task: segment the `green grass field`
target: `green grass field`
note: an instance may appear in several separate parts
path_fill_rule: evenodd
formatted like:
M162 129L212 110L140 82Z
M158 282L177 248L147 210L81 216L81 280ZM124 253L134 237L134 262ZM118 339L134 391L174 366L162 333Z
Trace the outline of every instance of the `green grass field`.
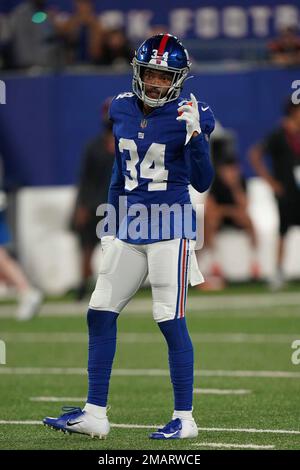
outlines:
M7 351L7 364L0 367L0 449L186 449L235 448L249 448L300 449L300 365L293 365L291 344L294 339L300 339L300 294L294 291L272 295L252 288L250 291L231 292L216 296L200 294L196 291L191 292L187 317L195 351L195 379L194 416L200 429L198 439L161 442L148 440L148 433L158 425L164 424L170 420L173 406L172 391L168 374L167 348L157 326L152 320L149 293L139 295L119 319L118 333L119 339L110 389L110 419L112 427L109 437L102 441L78 435L69 436L49 430L39 423L45 415L57 416L62 405L81 406L86 393L87 379L85 371L87 359L87 342L85 313L66 316L52 314L60 303L47 303L45 313L25 325L1 314L1 309L14 307L0 305L0 339L5 340ZM61 304L66 314L73 310L72 302Z

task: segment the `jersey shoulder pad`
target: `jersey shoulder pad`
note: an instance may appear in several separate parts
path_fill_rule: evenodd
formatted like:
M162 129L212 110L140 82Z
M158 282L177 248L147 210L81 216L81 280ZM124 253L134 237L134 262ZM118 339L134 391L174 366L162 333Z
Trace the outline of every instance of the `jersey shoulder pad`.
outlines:
M135 94L131 92L122 92L114 97L112 100L109 111L109 116L110 120L114 121L116 118L119 112L125 111L126 113L126 110L134 98Z

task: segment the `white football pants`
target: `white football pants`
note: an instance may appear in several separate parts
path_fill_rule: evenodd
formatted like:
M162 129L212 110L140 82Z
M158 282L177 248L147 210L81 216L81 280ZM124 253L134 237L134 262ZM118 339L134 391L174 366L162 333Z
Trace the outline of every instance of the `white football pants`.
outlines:
M194 250L195 242L185 239L178 239L168 240L142 245L125 243L117 238L109 243L103 250L98 278L95 289L91 297L89 307L99 311L104 310L120 313L145 280L148 274L152 290L153 316L155 321L160 322L183 317L185 313L186 298L189 280L193 285L203 282L203 278L199 270Z

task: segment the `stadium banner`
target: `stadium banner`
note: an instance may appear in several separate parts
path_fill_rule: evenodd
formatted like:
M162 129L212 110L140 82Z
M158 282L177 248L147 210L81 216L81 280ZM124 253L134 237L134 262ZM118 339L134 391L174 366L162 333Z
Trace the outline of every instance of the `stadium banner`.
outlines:
M299 0L217 0L184 0L172 0L172 2L162 2L158 0L154 0L148 4L143 4L138 0L127 2L120 0L95 0L96 12L107 26L124 28L130 39L142 39L155 27L159 26L181 38L208 40L227 39L267 39L276 35L278 31L287 25L299 25L300 9ZM74 2L70 0L48 0L46 4L48 8L54 8L63 15L71 14ZM7 13L20 4L22 0L0 0L0 13Z

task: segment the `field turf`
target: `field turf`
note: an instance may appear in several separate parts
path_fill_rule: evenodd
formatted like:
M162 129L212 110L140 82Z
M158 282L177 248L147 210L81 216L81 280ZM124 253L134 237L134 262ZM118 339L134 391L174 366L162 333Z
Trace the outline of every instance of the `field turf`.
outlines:
M223 295L206 295L194 290L190 296L187 319L195 350L195 379L194 416L200 429L198 438L192 440L152 441L147 437L151 431L170 420L173 406L173 399L168 370L167 348L159 329L152 319L149 293L140 294L119 318L118 327L119 338L110 389L109 403L111 407L109 413L112 429L107 439L102 441L78 435L67 436L40 425L44 415L57 416L62 405L83 406L86 391L87 333L84 307L81 314L68 315L74 308L72 301L61 304L66 315L53 314L60 302L47 302L47 311L28 323L19 323L1 313L1 309L15 307L0 305L0 338L6 342L7 364L0 366L0 449L212 449L217 448L300 449L300 365L294 365L291 360L293 339L300 339L300 295L297 291L275 294L266 293L252 287L251 291L230 292Z

